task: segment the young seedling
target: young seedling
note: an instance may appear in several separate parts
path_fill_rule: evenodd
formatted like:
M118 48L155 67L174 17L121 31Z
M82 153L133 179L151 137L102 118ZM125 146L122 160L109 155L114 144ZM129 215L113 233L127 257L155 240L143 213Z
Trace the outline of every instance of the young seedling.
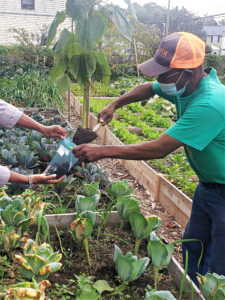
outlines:
M120 278L125 285L130 282L137 279L143 274L147 267L149 263L149 258L146 257L139 260L138 261L137 256L133 256L131 252L128 252L124 255L119 247L115 245L114 257L113 259L116 269L117 272Z
M135 255L137 255L140 244L142 240L143 239L148 237L153 230L158 230L161 225L161 219L158 217L154 215L151 216L146 218L140 213L139 212L135 212L135 213L130 214L129 218L132 230L136 239L135 244Z
M76 220L71 223L70 228L74 238L79 242L83 242L89 266L91 265L90 258L88 243L88 237L89 239L93 231L93 222L91 218L77 218Z

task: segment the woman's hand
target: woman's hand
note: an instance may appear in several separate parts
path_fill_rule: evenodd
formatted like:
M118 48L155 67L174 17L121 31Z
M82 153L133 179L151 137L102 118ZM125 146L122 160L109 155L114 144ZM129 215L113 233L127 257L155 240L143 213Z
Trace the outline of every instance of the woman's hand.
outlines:
M63 181L64 176L60 177L61 178L56 178L56 174L53 174L48 176L41 174L34 174L36 175L31 175L32 183L33 184L55 184L61 181L62 179Z

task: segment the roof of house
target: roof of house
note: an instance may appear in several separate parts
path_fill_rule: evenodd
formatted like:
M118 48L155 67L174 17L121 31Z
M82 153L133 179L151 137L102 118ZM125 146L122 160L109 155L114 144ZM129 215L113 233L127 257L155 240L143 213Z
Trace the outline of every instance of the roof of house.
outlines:
M203 26L203 30L206 34L207 35L217 35L222 36L222 32L225 30L225 26Z

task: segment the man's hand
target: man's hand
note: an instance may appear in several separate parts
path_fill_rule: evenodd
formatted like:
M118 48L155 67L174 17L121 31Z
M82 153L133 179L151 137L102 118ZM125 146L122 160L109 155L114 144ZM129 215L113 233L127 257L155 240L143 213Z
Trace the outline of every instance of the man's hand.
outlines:
M115 110L115 106L113 102L109 104L104 108L103 108L99 114L98 115L98 119L99 123L103 124L101 125L106 125L110 122L113 117L113 114Z
M61 177L56 179L56 174L53 174L48 176L41 174L36 174L38 175L34 174L36 175L31 175L33 185L34 184L55 184L61 181L62 179L63 181L64 176Z
M82 144L82 145L74 147L73 150L74 155L82 161L87 162L91 162L96 161L102 158L104 158L104 156L101 150L105 147L104 146L91 144Z
M67 138L68 134L67 131L62 127L59 125L53 125L51 126L45 126L42 131L43 134L48 137L58 137L62 139L65 135Z

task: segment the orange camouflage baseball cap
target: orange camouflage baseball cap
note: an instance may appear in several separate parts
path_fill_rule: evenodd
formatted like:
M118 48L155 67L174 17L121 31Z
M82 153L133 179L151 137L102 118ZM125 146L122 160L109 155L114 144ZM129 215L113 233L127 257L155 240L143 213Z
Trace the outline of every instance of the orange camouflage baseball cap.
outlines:
M159 75L168 71L174 68L182 69L186 69L195 68L199 66L203 63L205 55L205 44L200 38L195 35L191 33L185 32L176 32L169 35L162 40L154 57L144 62L138 66L140 71L147 76L154 76Z

